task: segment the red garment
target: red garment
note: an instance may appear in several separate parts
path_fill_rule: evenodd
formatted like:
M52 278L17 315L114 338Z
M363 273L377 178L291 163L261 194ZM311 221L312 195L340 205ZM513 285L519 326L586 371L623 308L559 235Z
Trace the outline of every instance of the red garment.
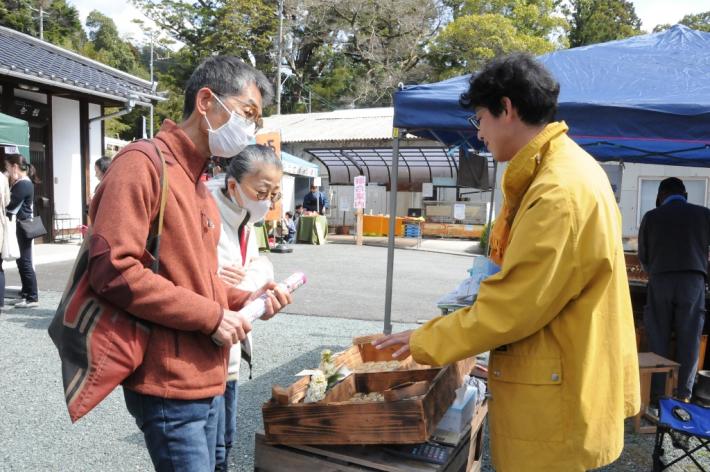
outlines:
M93 289L113 304L152 324L151 336L143 364L125 381L124 386L139 393L174 399L200 399L222 394L225 386L229 348L216 346L210 336L221 323L224 308L240 309L250 293L228 287L217 275L217 245L220 229L220 216L212 197L200 178L208 159L200 155L187 135L173 122L166 120L155 139L165 157L169 183L169 192L160 251L160 272L154 275L147 266L152 258L145 248L150 223L157 213L160 195L159 174L153 163L132 144L112 162L91 203L90 216L94 226L90 246L90 282Z
M242 258L242 266L246 266L247 256L247 250L248 232L246 227L242 226L239 231L240 245L240 250Z

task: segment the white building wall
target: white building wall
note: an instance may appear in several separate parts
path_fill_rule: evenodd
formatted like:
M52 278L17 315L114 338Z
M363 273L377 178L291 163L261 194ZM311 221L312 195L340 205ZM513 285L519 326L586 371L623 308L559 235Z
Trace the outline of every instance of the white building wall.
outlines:
M283 174L281 181L282 205L282 211L285 215L285 212L289 211L293 213L295 208L295 197L294 193L295 183L295 178L293 175Z
M89 128L89 140L90 163L89 167L90 183L89 194L93 195L95 189L99 182L97 178L95 177L94 166L95 161L103 155L101 130L102 128L101 121L91 122ZM102 111L100 105L93 104L89 104L88 111L89 119L100 116Z
M330 209L328 213L329 224L338 226L343 224L350 225L355 225L354 194L354 187L351 185L333 185L329 187L330 201ZM369 184L366 188L366 207L363 213L378 215L383 214L387 214L387 209L389 194L384 186L373 184Z
M79 102L58 97L52 97L52 132L54 187L54 205L56 214L68 215L74 218L81 219L83 211L82 196L80 144L80 121Z
M47 104L47 94L43 93L39 93L25 90L17 88L15 88L13 93L15 97L27 99L38 103Z

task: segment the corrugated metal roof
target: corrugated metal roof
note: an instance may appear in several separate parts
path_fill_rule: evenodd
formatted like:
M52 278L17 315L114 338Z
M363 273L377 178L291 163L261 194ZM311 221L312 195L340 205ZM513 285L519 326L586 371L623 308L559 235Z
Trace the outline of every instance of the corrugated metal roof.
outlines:
M60 88L76 91L117 101L126 101L130 99L140 102L164 100L156 93L150 81L139 78L49 43L5 27L0 27L0 76L5 75L19 78L32 82L51 85Z
M264 129L271 131L280 130L282 143L372 140L384 140L392 138L393 110L392 106L386 108L351 109L328 112L302 114L274 115L264 119Z

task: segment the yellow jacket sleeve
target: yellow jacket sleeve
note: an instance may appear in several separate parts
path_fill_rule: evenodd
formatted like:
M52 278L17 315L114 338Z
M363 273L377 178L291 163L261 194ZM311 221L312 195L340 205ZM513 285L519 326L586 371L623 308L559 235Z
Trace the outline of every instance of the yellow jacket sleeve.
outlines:
M485 280L481 285L476 302L470 307L463 308L449 315L435 318L414 332L410 339L410 348L415 361L431 365L443 365L523 339L544 327L560 313L567 303L579 294L582 285L576 246L577 232L573 211L566 191L560 187L539 186L529 189L530 197L525 199L526 207L518 212L512 228L501 271Z

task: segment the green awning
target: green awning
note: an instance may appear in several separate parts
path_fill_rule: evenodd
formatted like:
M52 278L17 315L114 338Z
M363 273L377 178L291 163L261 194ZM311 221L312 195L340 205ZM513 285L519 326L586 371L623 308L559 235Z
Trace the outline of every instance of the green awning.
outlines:
M26 121L4 114L0 113L0 145L5 145L16 146L18 151L29 160L29 126Z

